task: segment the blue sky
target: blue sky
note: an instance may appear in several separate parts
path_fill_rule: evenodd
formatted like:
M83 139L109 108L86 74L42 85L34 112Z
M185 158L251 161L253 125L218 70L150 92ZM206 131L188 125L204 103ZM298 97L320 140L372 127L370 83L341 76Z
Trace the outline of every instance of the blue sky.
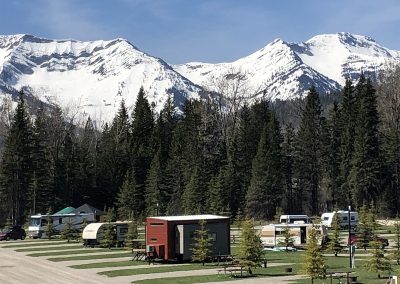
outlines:
M232 61L260 49L277 37L287 41L304 41L315 35L323 33L334 33L343 31L370 36L383 45L391 49L400 50L400 0L334 0L330 1L318 0L161 0L0 0L0 34L8 34L25 33L48 38L62 39L71 38L81 40L110 39L121 37L127 39L141 50L175 64L191 61L216 62Z

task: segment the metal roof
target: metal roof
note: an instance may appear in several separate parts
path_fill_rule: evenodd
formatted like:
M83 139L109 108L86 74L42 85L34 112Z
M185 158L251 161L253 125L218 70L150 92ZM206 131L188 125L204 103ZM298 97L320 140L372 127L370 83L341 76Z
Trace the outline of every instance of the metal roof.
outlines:
M207 214L203 214L205 215L192 215L172 216L159 216L147 217L157 219L168 221L195 221L206 220L225 219L229 219L229 217L223 216L213 215Z

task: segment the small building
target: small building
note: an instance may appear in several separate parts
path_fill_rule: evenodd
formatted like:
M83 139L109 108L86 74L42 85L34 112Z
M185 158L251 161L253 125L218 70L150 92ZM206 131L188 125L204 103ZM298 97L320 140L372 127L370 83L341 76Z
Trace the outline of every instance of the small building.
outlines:
M205 228L209 231L209 236L212 240L212 245L213 255L226 255L230 254L230 230L229 217L213 215L189 215L185 216L170 216L148 217L146 221L146 251L148 255L165 260L170 260L174 259L181 260L187 260L191 259L193 245L194 241L195 231L200 229L199 221L202 220L206 221Z

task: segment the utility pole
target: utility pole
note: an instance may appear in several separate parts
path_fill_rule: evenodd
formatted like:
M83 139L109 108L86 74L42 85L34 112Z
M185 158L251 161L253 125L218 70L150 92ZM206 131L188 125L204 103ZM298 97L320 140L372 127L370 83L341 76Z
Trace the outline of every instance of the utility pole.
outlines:
M351 213L351 205L349 205L348 208L348 235L349 251L349 260L350 268L352 268L352 253L351 236L351 224L350 220L351 216L350 211Z

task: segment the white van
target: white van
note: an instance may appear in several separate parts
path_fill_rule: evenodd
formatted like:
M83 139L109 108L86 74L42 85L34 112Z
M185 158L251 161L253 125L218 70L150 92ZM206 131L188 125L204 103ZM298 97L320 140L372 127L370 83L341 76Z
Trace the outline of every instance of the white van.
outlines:
M339 214L340 226L344 228L348 228L349 224L349 211L345 211L339 210L340 211L327 212L322 214L321 217L321 224L322 224L328 227L331 227L335 214ZM350 227L356 227L358 224L359 220L358 216L358 212L352 211L350 211Z
M306 215L281 215L280 218L280 223L283 224L309 224L311 223L310 218Z

